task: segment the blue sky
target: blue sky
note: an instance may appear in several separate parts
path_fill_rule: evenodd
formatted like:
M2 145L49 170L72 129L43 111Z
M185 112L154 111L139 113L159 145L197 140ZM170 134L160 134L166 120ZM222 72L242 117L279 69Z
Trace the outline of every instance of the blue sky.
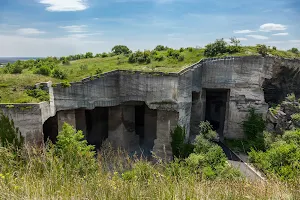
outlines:
M202 47L218 38L227 39L234 36L240 39L243 45L252 45L264 43L270 46L276 46L281 49L300 48L300 0L180 0L0 0L0 56L58 56L82 53L90 51L94 53L108 51L116 44L123 44L134 50L152 49L158 44L166 45L175 48L190 46L194 47L198 46Z

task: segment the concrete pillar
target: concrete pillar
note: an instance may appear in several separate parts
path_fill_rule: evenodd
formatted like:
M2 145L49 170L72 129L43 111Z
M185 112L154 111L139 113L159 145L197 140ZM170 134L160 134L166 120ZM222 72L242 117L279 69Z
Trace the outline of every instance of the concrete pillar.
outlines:
M123 105L119 106L111 107L109 108L108 127L108 141L116 148L122 148L128 150L129 152L133 151L138 150L139 142L139 137L135 132L135 106L129 105Z
M76 128L76 117L75 110L66 110L62 111L58 111L57 113L58 127L58 132L62 131L63 124L65 123L65 122L69 124L75 128Z
M81 130L86 137L87 134L86 125L86 121L85 110L83 109L77 109L75 112L76 124L76 128L77 130Z
M154 144L154 140L158 137L156 136L157 126L157 111L155 110L150 109L146 106L145 105L145 109L144 128L144 134L143 149L145 150L145 154L150 154L153 149Z
M171 134L171 130L174 130L178 122L178 114L177 112L169 111L157 110L157 131L156 129L157 138L154 142L154 146L153 151L154 155L166 160L170 160L172 159L172 155L171 140L172 142Z
M200 128L199 129L200 122L205 120L206 98L206 94L205 90L200 91L202 92L193 92L192 95L192 103L191 114L190 129L191 131L190 136L190 140L193 141L195 137L195 136L199 134Z

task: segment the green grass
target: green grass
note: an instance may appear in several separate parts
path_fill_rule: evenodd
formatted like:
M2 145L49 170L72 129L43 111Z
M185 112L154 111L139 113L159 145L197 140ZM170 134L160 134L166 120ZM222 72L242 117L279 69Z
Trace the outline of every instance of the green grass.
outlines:
M155 61L153 58L149 64L138 64L136 63L132 64L128 62L128 57L122 55L102 58L96 57L98 58L83 59L75 61L71 61L70 65L64 65L60 64L58 68L67 74L67 81L72 82L81 80L92 75L96 75L98 71L106 72L118 69L127 70L135 70L147 72L177 72L195 63L204 58L204 49L194 49L190 51L186 49L179 54L184 55L184 60L182 61L167 57L167 51L157 51L158 55L164 55L164 61ZM51 81L55 84L63 81L49 76L46 76L34 74L35 68L23 70L22 74L13 75L11 74L5 74L3 69L0 68L0 103L29 103L40 102L38 98L31 97L26 94L26 87L31 86L39 82L44 82ZM245 46L247 47L242 47L242 51L240 53L232 54L224 54L218 57L231 56L237 56L258 55L255 47ZM300 57L300 54L295 54L291 52L276 50L268 50L274 55L291 58L294 57Z

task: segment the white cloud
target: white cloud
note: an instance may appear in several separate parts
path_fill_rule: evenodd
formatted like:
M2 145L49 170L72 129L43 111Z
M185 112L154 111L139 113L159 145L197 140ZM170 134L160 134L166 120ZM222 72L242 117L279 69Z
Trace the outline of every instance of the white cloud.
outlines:
M257 31L247 30L234 30L236 31L232 31L237 34L248 33L256 32Z
M289 42L294 43L300 43L300 40L289 40Z
M241 41L247 41L249 39L245 38L235 38Z
M62 26L58 27L61 28L67 31L67 32L74 33L79 33L86 32L85 28L88 26L85 25L72 25L68 26Z
M87 4L86 0L39 0L39 3L44 4L47 6L46 9L48 11L54 12L71 11L80 11L84 10L88 8L88 4Z
M43 31L41 31L37 29L33 28L20 28L22 29L18 29L17 32L18 34L25 35L36 35L46 33Z
M279 33L273 34L271 35L278 36L285 36L290 35L286 32L282 32L284 33Z
M267 23L260 26L260 31L266 32L275 31L280 31L285 30L288 28L284 25L280 24L269 23Z
M268 38L268 37L260 35L247 35L245 36L250 37L256 39L263 40L267 40Z

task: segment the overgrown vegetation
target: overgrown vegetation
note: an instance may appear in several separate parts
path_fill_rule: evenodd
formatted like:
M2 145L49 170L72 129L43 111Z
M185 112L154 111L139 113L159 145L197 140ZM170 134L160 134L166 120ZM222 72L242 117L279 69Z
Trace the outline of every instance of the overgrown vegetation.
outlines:
M275 175L279 177L283 180L300 180L300 129L290 131L286 131L282 136L279 135L271 140L269 147L266 151L257 151L253 149L249 152L250 160L260 169L270 176Z
M7 87L0 87L0 103L37 102L41 100L28 96L25 90L38 82L44 82L51 81L56 84L64 80L70 82L79 81L94 74L99 69L102 73L118 69L131 70L139 70L149 72L177 72L194 63L206 57L216 56L219 57L231 55L234 56L259 55L259 50L254 46L241 46L239 41L235 38L231 38L230 44L222 39L208 45L204 48L183 47L177 50L162 45L158 45L153 51L148 50L133 52L127 47L123 45L117 45L113 47L111 52L106 52L94 54L90 52L83 54L72 55L58 58L54 57L41 58L34 60L22 61L18 61L12 64L8 64L4 67L0 69L0 85L4 85ZM276 56L292 58L300 58L300 55L295 47L288 51L283 51L267 47L267 53Z
M9 147L0 147L0 199L7 199L130 199L228 199L237 199L244 198L257 199L278 198L284 196L295 198L299 195L299 184L285 184L273 181L267 183L255 182L250 183L241 178L226 164L226 160L219 150L213 144L203 155L202 144L197 138L195 152L184 161L176 160L168 164L160 161L152 163L142 158L130 157L125 151L113 150L109 144L104 144L102 149L96 157L92 146L89 146L83 138L82 132L74 129L69 125L65 124L59 134L56 144L47 143L46 148L24 148L14 151ZM207 138L207 134L203 134L202 138Z

